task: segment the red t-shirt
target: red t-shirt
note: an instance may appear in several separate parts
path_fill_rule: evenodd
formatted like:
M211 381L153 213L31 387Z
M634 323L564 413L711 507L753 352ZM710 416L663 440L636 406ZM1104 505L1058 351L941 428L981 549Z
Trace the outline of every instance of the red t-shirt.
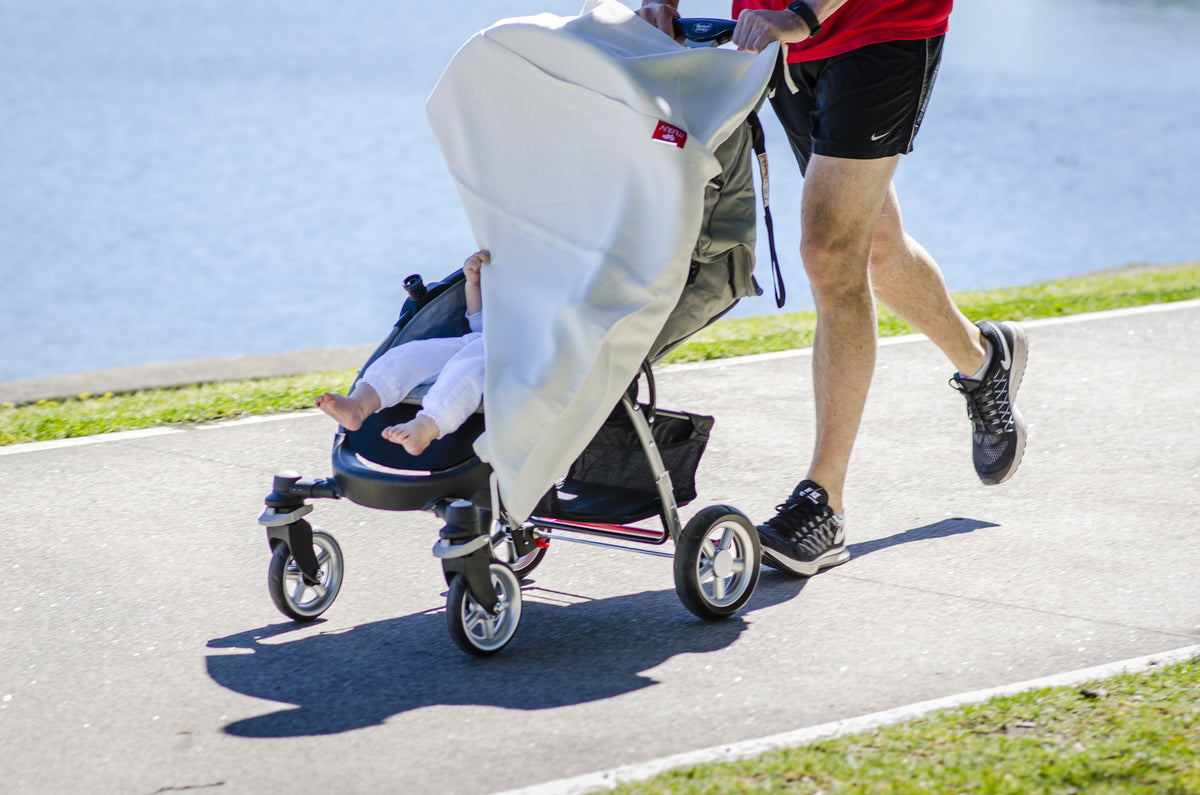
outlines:
M796 62L818 60L851 51L867 45L893 41L925 39L940 35L947 31L953 0L848 0L845 4L823 22L821 32L813 39L788 45L788 62ZM733 0L732 18L736 19L743 9L760 9L783 10L791 0Z

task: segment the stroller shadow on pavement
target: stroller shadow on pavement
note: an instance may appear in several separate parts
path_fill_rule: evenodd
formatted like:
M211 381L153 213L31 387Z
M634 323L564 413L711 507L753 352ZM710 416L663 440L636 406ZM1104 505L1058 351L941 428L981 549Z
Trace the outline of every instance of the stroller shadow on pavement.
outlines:
M432 705L476 705L535 711L607 699L654 685L655 681L641 674L677 655L713 652L732 644L748 625L740 616L717 622L700 621L681 607L673 588L594 600L542 590L529 584L521 627L510 647L486 660L463 654L447 635L444 610L435 610L312 635L311 630L325 622L274 624L208 642L209 649L246 650L209 654L206 661L209 676L220 685L242 694L296 706L230 723L224 732L241 737L283 737L333 734L380 724L397 714ZM772 583L749 603L748 612L794 598L807 581L793 578ZM283 636L302 628L311 632L292 642Z
M439 609L332 631L311 633L325 622L272 624L208 642L208 648L244 651L212 653L207 658L207 672L215 682L235 692L295 706L230 723L224 731L242 737L281 737L332 734L381 724L394 715L431 705L476 705L525 710L547 709L611 698L655 684L643 674L678 654L696 654L719 650L733 644L748 625L740 616L717 622L700 621L681 607L673 588L594 600L539 588L535 581L526 584L523 622L512 645L496 656L484 659L464 655L447 636L444 610ZM943 538L999 525L974 519L953 518L848 547L854 557L907 543ZM808 580L766 570L746 612L786 602L799 594ZM303 638L288 641L287 633L309 629Z

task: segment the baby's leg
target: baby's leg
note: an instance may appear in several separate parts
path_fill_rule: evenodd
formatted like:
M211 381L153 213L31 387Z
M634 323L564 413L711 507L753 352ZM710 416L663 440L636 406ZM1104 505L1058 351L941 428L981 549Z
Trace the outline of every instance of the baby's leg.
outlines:
M483 344L480 334L469 335L462 349L449 360L424 398L422 409L412 421L390 427L383 432L384 438L404 446L406 451L413 455L419 455L436 439L459 428L470 414L478 408L482 397L484 364Z
M348 396L344 396L328 392L323 394L316 399L316 406L333 418L344 428L351 431L358 430L367 417L379 409L381 405L379 395L371 385L360 380Z
M442 435L436 422L421 410L412 421L388 427L382 432L382 436L389 441L403 446L406 451L412 456L420 455L433 441Z
M454 357L449 360L423 399L423 410L436 424L443 435L458 429L479 406L482 398L484 383L484 351L482 337L478 336L466 344Z
M467 342L461 337L414 340L404 343L387 351L368 367L360 380L371 385L380 397L382 407L389 407L397 404L418 385L433 382L445 365Z
M369 366L348 397L327 392L316 399L316 406L336 420L347 430L356 432L370 415L383 408L396 404L417 386L435 378L445 364L465 344L461 338L438 338L412 341L391 349L383 354Z

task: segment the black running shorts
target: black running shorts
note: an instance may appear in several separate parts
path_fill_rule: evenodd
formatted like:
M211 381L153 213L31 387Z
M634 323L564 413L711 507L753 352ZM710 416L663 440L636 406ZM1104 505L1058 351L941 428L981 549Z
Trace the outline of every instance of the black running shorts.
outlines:
M943 35L928 39L875 44L822 60L787 64L798 91L795 95L780 80L771 101L803 173L812 154L853 159L878 159L911 152L940 63Z

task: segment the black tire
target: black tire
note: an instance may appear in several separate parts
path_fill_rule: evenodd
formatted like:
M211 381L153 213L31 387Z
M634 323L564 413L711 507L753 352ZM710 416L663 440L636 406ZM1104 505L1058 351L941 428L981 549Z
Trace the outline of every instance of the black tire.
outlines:
M753 595L761 572L760 555L761 550L757 531L745 515L730 506L718 505L704 508L688 522L677 541L674 559L675 590L685 607L699 617L708 620L726 619L739 611Z
M522 607L522 600L519 580L510 568L502 563L495 562L490 564L491 581L500 600L497 612L493 615L484 610L470 593L463 575L455 575L449 585L446 613L447 624L451 637L463 651L478 656L490 656L502 650L512 639L519 625Z
M304 583L301 573L286 543L278 542L273 551L268 573L268 588L272 600L281 613L297 621L311 621L321 615L335 600L342 582L344 570L343 557L339 546L333 536L320 530L313 530L313 545L318 561L321 583L311 586Z

